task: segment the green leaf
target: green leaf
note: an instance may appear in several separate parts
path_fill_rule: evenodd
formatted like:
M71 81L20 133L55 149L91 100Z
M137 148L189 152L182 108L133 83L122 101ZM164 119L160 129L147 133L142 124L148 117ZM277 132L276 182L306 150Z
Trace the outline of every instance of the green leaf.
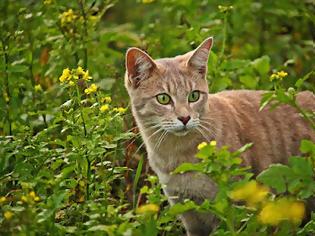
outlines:
M270 187L275 189L278 193L284 193L287 189L287 184L290 179L294 179L294 175L289 167L285 165L279 164L272 164L274 165L270 165L270 167L262 172L257 176L257 180L262 183Z
M28 66L24 65L11 65L10 67L9 65L8 71L12 73L17 73L26 72L24 71L28 70Z
M258 82L256 78L250 75L241 75L239 79L241 83L245 85L246 88L255 89L257 85L257 81Z
M196 171L201 172L204 168L204 164L202 163L184 163L182 164L175 169L172 173L175 174L181 173L180 174L190 171Z
M270 60L269 56L266 56L266 55L256 59L251 63L253 67L257 70L260 75L263 76L267 75L268 71L269 73L270 67Z

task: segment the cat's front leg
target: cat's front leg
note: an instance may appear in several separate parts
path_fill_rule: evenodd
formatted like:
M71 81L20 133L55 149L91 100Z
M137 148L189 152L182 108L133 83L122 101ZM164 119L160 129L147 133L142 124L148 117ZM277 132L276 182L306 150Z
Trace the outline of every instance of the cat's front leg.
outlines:
M187 199L193 200L196 204L202 204L205 199L213 199L216 193L216 187L213 181L205 175L198 173L187 173L183 174L177 175L172 175L168 183L164 189L165 194L167 195L169 200L172 205L176 203L183 203ZM181 221L182 221L187 232L187 236L208 236L217 225L218 222L214 215L210 213L202 213L191 210L184 213L180 216Z

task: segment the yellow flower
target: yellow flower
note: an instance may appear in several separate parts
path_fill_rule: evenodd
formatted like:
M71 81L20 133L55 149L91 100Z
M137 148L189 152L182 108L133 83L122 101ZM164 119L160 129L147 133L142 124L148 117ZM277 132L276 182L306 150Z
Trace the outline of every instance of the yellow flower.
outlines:
M288 74L288 73L284 71L280 71L279 73L278 71L278 76L282 78L286 77Z
M205 142L200 143L197 147L198 150L200 150L204 148L206 145L207 147L207 143Z
M28 203L28 200L26 196L22 196L21 199L21 201L26 203L27 201Z
M93 78L90 76L89 75L89 71L87 70L83 75L83 79L87 81Z
M217 144L218 143L214 140L213 139L210 143L211 146L216 146Z
M290 221L295 224L299 224L302 220L304 218L305 212L305 206L303 202L285 198L282 198L272 202L268 202L262 209L258 216L258 219L262 224L277 225L282 221L286 220Z
M34 201L38 202L39 200L40 202L40 197L36 196L34 197Z
M117 107L119 108L114 108L113 111L116 112L120 113L121 114L125 113L127 109L122 107Z
M265 199L269 193L269 189L265 186L259 184L255 181L254 180L247 183L241 187L234 190L230 192L230 198L235 201L245 201L248 206L253 207L258 203L264 201Z
M30 197L34 199L36 196L35 192L33 191L32 190L29 194Z
M6 197L2 196L1 198L0 196L0 204L5 202L7 200Z
M111 103L112 101L111 97L109 96L107 96L101 99L102 104L103 103Z
M40 84L37 84L37 86L36 84L34 88L36 92L42 91L42 88Z
M50 5L52 2L52 0L44 0L43 4L44 2L44 5Z
M62 84L63 83L66 81L71 79L72 77L71 72L69 68L67 68L63 70L62 74L59 78L59 80Z
M10 220L14 214L10 211L5 211L4 214L5 219Z
M159 206L155 204L145 204L147 205L143 205L138 208L137 207L136 213L141 214L152 213L150 214L154 213L153 214L158 212L159 210Z
M73 81L69 81L69 85L72 86L76 85L75 84L75 82Z
M142 0L142 3L147 4L154 2L156 0Z
M84 75L85 73L85 72L81 66L79 66L76 71L77 75Z
M72 23L77 17L77 15L72 11L74 10L70 9L69 10L64 12L60 15L59 16L61 23L62 26L67 25L65 24Z
M272 81L278 79L276 80L281 80L288 75L288 73L284 71L280 71L280 72L273 73L270 77L270 81Z
M100 107L100 111L103 112L107 111L109 109L109 105L108 104L104 104L106 105L103 105Z
M95 93L96 92L98 88L97 85L95 85L94 83L90 85L91 86L84 90L85 93L88 94Z

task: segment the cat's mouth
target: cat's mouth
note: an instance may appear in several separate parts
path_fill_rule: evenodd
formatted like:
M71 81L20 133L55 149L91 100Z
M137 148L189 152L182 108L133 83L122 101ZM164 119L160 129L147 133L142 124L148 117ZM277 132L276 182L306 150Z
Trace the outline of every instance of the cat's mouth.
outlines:
M183 128L176 130L175 129L172 133L177 136L184 136L189 133L189 131L185 125Z

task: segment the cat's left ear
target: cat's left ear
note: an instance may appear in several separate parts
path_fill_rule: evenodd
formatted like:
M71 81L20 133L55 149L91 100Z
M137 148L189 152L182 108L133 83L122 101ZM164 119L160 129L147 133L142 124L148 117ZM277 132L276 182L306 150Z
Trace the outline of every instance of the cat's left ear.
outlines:
M213 37L210 37L205 40L194 50L192 55L188 60L187 65L198 71L198 73L199 73L204 76L206 73L207 69L208 59L213 42Z

